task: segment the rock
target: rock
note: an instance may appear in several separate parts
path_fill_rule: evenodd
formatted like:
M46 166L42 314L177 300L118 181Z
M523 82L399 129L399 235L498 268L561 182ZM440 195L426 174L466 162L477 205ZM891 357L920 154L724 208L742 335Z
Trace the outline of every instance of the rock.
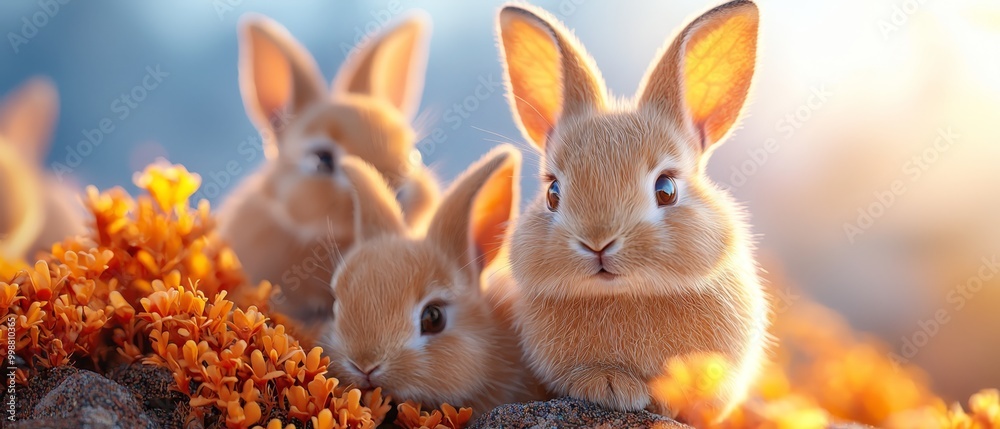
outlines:
M41 370L30 379L30 383L26 386L21 385L15 386L16 401L17 399L15 417L16 421L26 420L31 418L35 405L46 395L66 378L71 375L75 374L80 370L71 366L62 366L53 368Z
M492 410L476 419L469 429L506 428L543 428L566 427L599 429L640 428L663 429L689 429L690 427L669 418L644 411L626 412L609 410L589 402L568 398L562 398L544 402L534 402L503 405Z
M185 421L190 412L189 397L178 391L171 371L160 366L135 363L117 368L108 375L111 380L129 389L140 402L146 414L153 420L157 427L164 429L184 429Z
M110 380L90 371L80 371L67 377L46 395L35 405L31 420L19 422L12 427L35 428L84 428L103 429L107 428L124 429L140 428L155 429L159 427L144 413L141 405L128 389Z

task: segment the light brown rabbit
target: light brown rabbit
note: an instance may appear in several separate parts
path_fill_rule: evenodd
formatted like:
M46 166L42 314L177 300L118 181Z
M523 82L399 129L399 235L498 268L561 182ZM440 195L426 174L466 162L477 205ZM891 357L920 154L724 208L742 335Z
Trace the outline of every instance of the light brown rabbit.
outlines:
M77 195L45 171L42 164L49 147L55 122L58 116L58 94L53 84L45 78L35 78L28 81L5 99L0 107L0 202L0 258L8 260L33 259L38 252L50 249L51 245L71 235L84 233L85 228L83 210Z
M649 69L634 103L610 99L597 69L572 34L546 12L525 6L506 6L499 14L499 36L514 115L526 138L541 152L542 191L519 220L513 234L511 250L512 271L522 296L515 310L529 366L554 393L590 400L607 407L625 410L649 409L666 415L676 412L655 387L664 382L670 359L717 353L726 363L719 374L703 374L721 385L706 408L723 415L743 397L765 354L768 307L758 279L750 232L740 207L704 175L708 156L733 128L747 96L754 71L759 9L751 1L734 1L710 10L682 30Z
M489 300L500 296L482 291L484 269L498 258L508 223L516 213L519 152L507 145L493 150L453 183L432 219L426 234L407 231L391 191L371 167L355 159L345 160L342 167L357 191L357 242L333 277L334 316L323 338L331 358L331 370L340 380L365 388L381 386L396 399L417 401L434 408L446 403L485 411L503 403L537 398L521 358L516 333L502 314L493 310L503 305Z
M357 156L374 165L392 187L403 207L408 225L421 225L438 198L438 187L429 170L414 158L415 133L410 124L418 108L426 65L429 25L424 15L414 15L360 46L349 57L328 90L311 55L279 24L260 16L244 18L241 25L240 83L247 112L264 136L267 161L238 187L223 205L220 215L220 234L233 246L253 284L265 279L281 285L283 294L275 299L276 309L302 321L316 318L333 304L325 300L328 281L339 256L323 253L325 248L348 249L353 241L353 229L350 187L340 168L340 160L347 155Z

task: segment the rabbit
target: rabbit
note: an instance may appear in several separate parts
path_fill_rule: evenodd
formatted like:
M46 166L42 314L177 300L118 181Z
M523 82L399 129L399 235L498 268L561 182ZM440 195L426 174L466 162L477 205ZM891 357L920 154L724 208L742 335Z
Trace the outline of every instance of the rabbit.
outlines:
M11 261L31 259L65 237L84 233L86 229L84 211L77 192L45 171L42 164L50 145L55 122L58 116L59 99L55 86L47 78L31 78L6 98L0 107L0 198L3 202L0 206L0 259Z
M342 381L364 389L380 386L397 399L417 401L434 409L445 403L486 411L500 404L538 398L538 391L522 363L516 333L505 315L493 310L505 308L503 303L491 300L505 297L482 290L484 273L503 261L501 249L508 225L517 211L520 153L507 144L491 151L456 180L447 192L424 234L406 228L391 191L373 168L357 159L343 160L343 169L356 190L356 244L346 255L331 282L335 302L333 316L322 339L331 358L331 372Z
M429 23L425 16L417 13L357 47L335 77L330 94L311 55L279 24L262 16L245 17L241 22L240 81L246 111L263 135L266 162L236 187L223 203L219 213L219 234L232 246L253 285L264 279L281 285L282 293L274 298L274 309L301 322L320 320L333 303L323 301L328 280L338 260L338 254L322 254L327 247L346 252L354 240L350 188L340 170L340 160L347 155L359 156L376 167L397 194L408 225L421 225L438 200L439 188L431 172L414 157L415 132L410 124L418 108L426 66Z
M615 410L648 410L673 417L678 412L655 387L669 381L667 361L707 354L721 356L725 363L716 381L719 387L702 409L723 416L743 398L767 353L769 306L758 276L749 227L742 209L704 174L709 155L734 127L747 97L755 68L758 10L754 2L739 0L723 4L702 15L681 30L648 71L634 102L610 100L602 79L591 58L567 29L546 11L524 5L505 5L498 16L498 37L513 116L523 134L541 155L541 192L525 210L513 231L510 248L511 270L520 295L514 313L529 367L552 393L587 400Z

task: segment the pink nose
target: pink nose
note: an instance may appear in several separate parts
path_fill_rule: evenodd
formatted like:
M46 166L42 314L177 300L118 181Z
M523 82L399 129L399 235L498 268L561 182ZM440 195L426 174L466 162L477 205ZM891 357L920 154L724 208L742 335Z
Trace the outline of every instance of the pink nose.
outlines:
M371 385L371 375L381 367L377 364L372 366L369 366L367 370L360 368L357 364L351 363L355 370L364 375L366 381Z
M615 244L616 240L611 240L599 248L588 243L583 241L579 241L580 246L585 249L593 253L600 259L604 256L604 252L606 252L609 248Z

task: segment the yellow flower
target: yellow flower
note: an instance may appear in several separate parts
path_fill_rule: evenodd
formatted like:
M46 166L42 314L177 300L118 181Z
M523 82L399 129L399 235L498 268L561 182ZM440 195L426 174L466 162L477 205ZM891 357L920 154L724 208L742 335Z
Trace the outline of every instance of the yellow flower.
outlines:
M163 212L180 211L187 208L188 200L196 191L200 185L201 179L199 175L190 172L184 167L180 165L171 165L162 159L147 167L142 173L137 173L133 179L135 185L148 191Z

